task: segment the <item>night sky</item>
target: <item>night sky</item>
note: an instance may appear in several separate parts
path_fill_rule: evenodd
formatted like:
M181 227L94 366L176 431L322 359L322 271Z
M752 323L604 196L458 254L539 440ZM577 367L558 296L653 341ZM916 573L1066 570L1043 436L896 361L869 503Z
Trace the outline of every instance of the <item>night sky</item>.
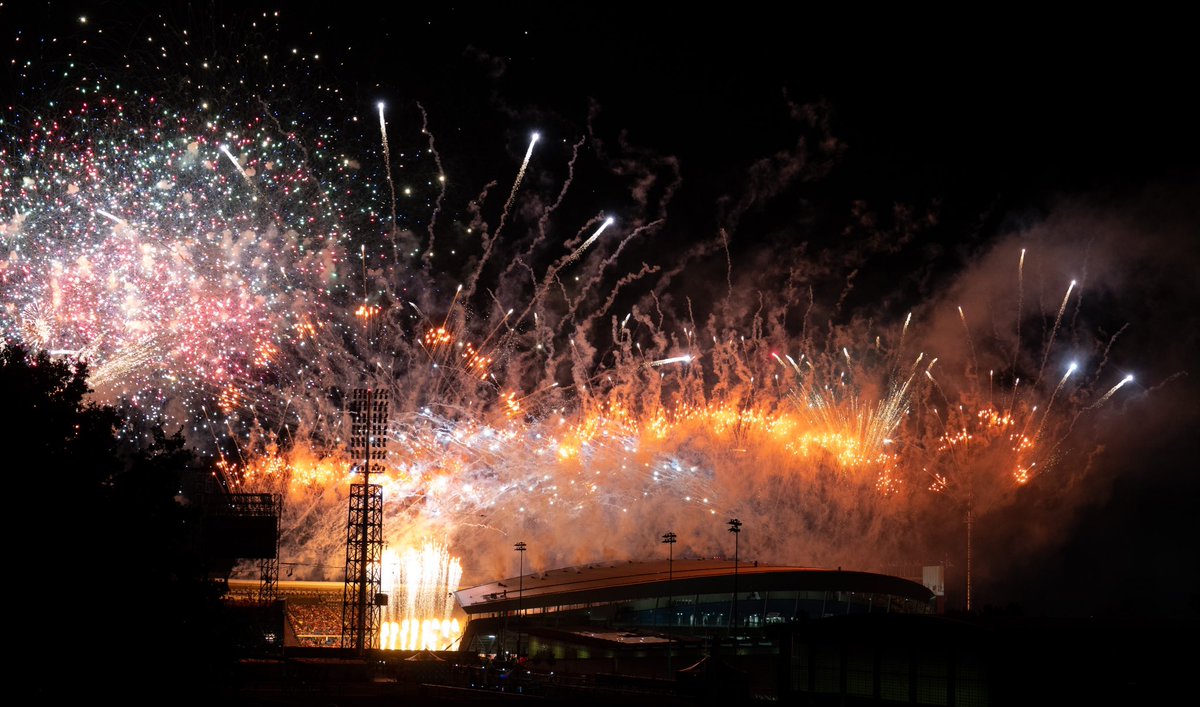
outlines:
M1127 323L1111 350L1112 364L1138 378L1097 415L1071 465L1021 500L978 518L978 605L1020 605L1027 614L1195 616L1200 607L1198 533L1200 388L1196 380L1200 293L1200 108L1195 100L1195 50L1179 17L1109 17L840 15L796 7L784 11L727 6L721 13L647 11L647 3L567 11L401 7L381 13L351 1L301 8L253 3L64 3L3 0L0 4L0 101L12 117L68 95L79 74L90 72L183 97L202 57L219 57L223 78L265 83L296 76L289 89L272 89L272 101L313 120L362 115L364 142L373 140L375 102L388 104L395 151L421 161L421 102L453 183L446 199L446 221L470 221L467 205L489 179L506 191L533 129L542 130L562 163L572 142L589 131L607 148L661 176L677 163L680 181L663 228L620 262L635 270L642 261L670 262L727 232L733 285L753 287L757 271L803 244L825 275L812 284L816 300L842 300L840 311L897 323L912 309L924 314L931 342L958 336L953 303L977 304L1014 285L1015 249L1028 243L1050 275L1086 278L1077 325L1107 339ZM727 274L724 257L698 259L679 290L698 300ZM598 177L581 187L592 200L567 206L586 220L607 197L629 199L617 181ZM443 268L460 270L473 257L469 239L459 233L445 236ZM423 230L429 210L407 209L403 226ZM1042 306L1055 307L1061 292L1055 279ZM661 179L647 198L663 200ZM169 45L168 57L145 47Z

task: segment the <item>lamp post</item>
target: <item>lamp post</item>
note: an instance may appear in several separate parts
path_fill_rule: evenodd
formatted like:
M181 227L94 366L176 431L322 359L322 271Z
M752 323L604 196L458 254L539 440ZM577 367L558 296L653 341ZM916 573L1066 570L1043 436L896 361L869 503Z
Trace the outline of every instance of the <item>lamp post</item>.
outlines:
M733 599L731 615L731 630L736 631L737 620L738 596L737 582L738 576L738 541L742 522L735 518L728 521L727 522L729 532L733 533L735 538L735 562L733 582ZM736 634L734 640L734 651L736 655Z
M518 624L517 657L519 660L521 653L521 628L523 605L523 558L527 548L526 543L522 541L515 544L514 548L519 554L520 559L519 566L519 584L518 605L517 620Z
M669 558L669 565L668 588L669 595L667 608L668 610L668 625L673 632L673 620L674 616L673 607L673 546L677 540L677 535L673 532L668 532L662 535L662 543L668 544ZM668 633L667 670L669 677L671 673L671 666L673 633Z

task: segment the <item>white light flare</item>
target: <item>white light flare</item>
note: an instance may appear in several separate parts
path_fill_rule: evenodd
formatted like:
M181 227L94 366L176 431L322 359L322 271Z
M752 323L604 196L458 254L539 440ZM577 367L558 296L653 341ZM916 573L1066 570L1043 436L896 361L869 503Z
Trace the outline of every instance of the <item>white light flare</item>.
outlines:
M249 176L239 162L237 158L233 155L228 146L222 144L219 149L229 160L235 167L244 179L249 180Z
M659 359L648 363L652 367L657 367L675 363L689 363L693 360L691 354Z
M572 262L578 258L583 252L595 242L606 229L614 223L613 217L608 217L602 223L596 231L578 248L568 257L564 264Z

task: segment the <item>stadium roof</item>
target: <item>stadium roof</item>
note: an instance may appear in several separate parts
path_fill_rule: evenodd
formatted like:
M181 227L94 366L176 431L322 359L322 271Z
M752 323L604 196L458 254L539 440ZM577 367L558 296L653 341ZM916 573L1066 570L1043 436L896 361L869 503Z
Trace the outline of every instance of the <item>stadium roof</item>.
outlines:
M520 606L526 609L544 606L686 594L732 592L733 586L734 562L729 559L677 560L671 566L667 560L606 562L532 573L455 591L460 605L468 614L515 610ZM771 565L742 561L737 566L738 592L799 590L816 591L826 590L871 593L885 593L921 601L931 601L933 593L919 583L892 576L865 572Z

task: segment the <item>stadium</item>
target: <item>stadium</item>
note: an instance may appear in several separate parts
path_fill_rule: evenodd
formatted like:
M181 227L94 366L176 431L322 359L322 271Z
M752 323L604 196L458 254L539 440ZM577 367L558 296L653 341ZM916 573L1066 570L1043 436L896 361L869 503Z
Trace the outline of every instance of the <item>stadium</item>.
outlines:
M720 559L599 563L523 575L455 591L460 606L469 618L462 640L462 649L489 654L521 652L558 659L612 657L633 648L639 658L666 651L668 644L696 648L717 643L737 644L740 650L766 646L767 629L772 625L847 614L874 613L931 614L936 609L935 593L912 580L866 572L778 566Z

